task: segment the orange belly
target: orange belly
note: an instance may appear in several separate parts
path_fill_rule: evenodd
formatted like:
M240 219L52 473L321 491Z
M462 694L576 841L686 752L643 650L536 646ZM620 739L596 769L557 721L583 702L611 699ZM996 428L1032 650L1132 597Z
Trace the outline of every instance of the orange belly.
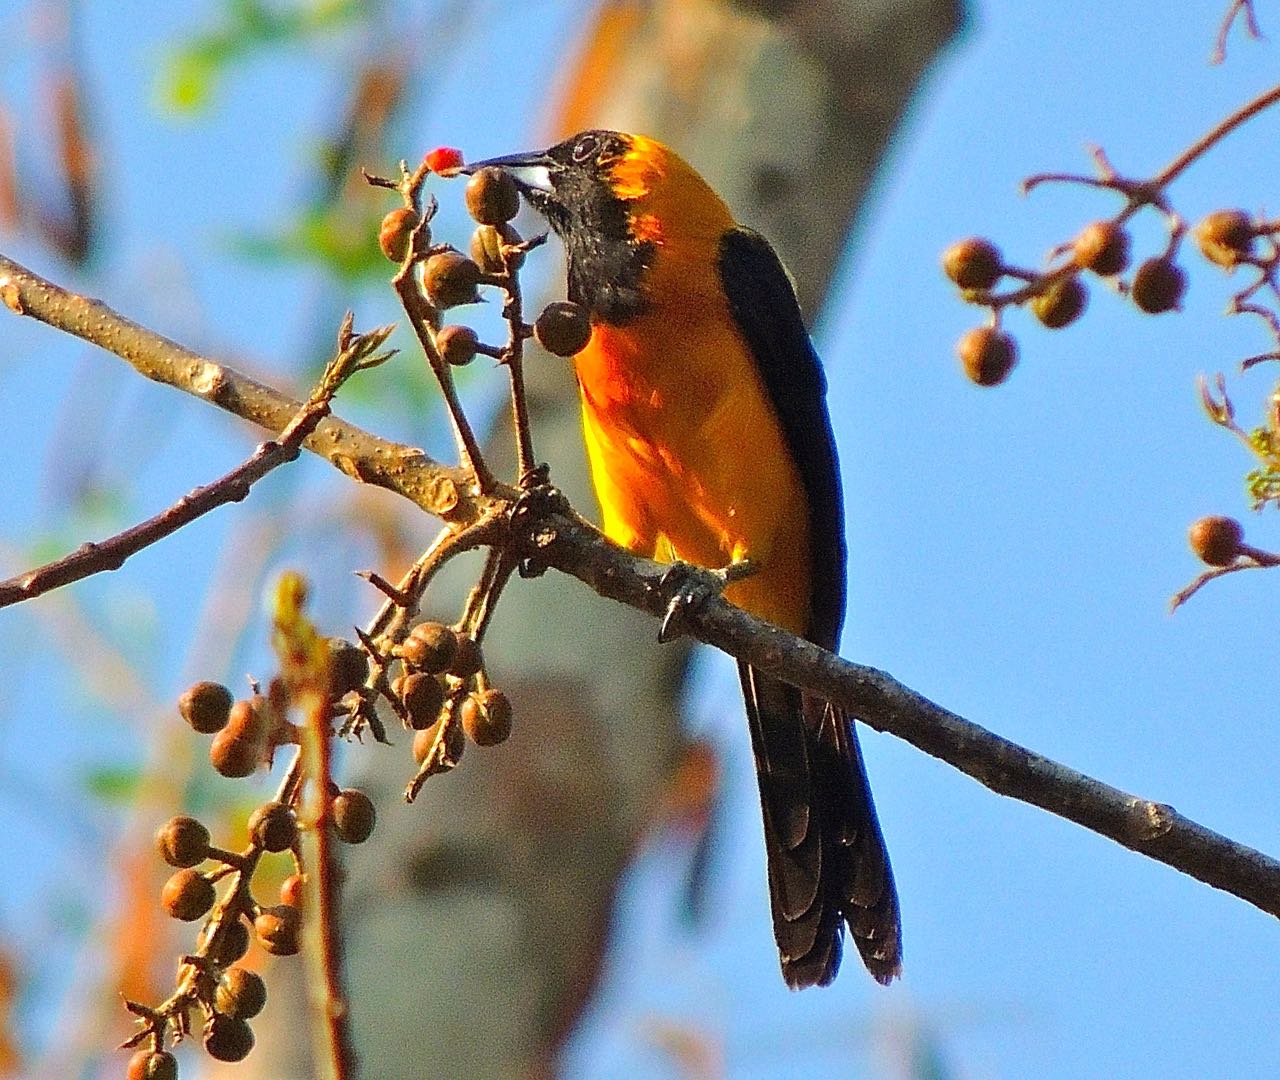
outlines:
M757 566L755 574L727 588L725 596L743 609L798 633L806 633L810 602L809 515L804 488L753 362L722 301L719 309L712 303L685 303L681 310L653 309L621 328L597 324L590 345L575 359L583 406L585 438L604 531L614 541L638 553L664 561L678 559L713 569L747 557Z

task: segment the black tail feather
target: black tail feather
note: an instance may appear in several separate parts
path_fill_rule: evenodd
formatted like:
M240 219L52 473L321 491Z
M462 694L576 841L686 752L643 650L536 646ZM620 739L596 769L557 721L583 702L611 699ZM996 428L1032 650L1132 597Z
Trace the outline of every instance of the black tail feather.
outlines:
M843 928L846 923L866 967L880 983L889 983L901 970L901 934L896 889L853 726L845 715L828 703L740 663L739 667L760 788L774 929L784 977L793 988L830 983L841 961Z

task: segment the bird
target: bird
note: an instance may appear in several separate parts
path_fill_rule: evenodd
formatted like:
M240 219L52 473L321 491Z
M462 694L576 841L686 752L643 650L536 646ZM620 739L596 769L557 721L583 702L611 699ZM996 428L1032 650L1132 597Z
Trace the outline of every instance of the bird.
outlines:
M568 298L589 312L592 336L574 360L588 461L606 536L637 555L714 573L725 598L742 609L835 651L844 619L846 559L842 490L822 367L808 334L790 276L765 238L737 222L726 204L701 175L672 149L644 135L601 129L581 132L547 149L472 162L462 171L503 170L565 245ZM773 928L784 981L794 989L831 983L840 965L846 928L871 976L886 985L900 974L902 954L898 895L853 722L835 705L740 661L738 667L760 795Z

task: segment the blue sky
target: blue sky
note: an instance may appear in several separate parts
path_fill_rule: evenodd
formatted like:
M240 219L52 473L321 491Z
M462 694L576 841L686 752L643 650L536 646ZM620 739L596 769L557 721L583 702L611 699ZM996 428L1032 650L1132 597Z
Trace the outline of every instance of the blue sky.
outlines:
M1017 182L1032 171L1089 169L1086 144L1101 143L1122 173L1147 174L1274 78L1277 45L1235 38L1224 66L1206 65L1224 1L1177 5L1024 0L978 5L967 33L933 73L894 149L818 327L850 518L850 603L843 655L875 666L986 727L1264 850L1280 851L1274 690L1265 647L1276 576L1246 573L1217 583L1171 618L1166 599L1198 571L1184 541L1187 524L1205 512L1245 513L1243 452L1200 413L1193 380L1268 346L1258 326L1221 316L1229 280L1187 252L1192 284L1182 316L1145 317L1101 286L1079 325L1052 333L1011 312L1023 362L1005 387L979 391L959 376L952 344L979 314L960 303L936 268L939 250L961 234L986 233L1025 266L1114 206L1101 194L1055 187L1021 198ZM728 662L707 656L692 707L728 754L733 810L713 881L724 918L703 938L673 934L668 859L644 858L620 907L620 938L603 1004L574 1048L573 1068L586 1077L673 1077L646 1034L656 1017L699 1022L721 1042L729 1076L895 1075L882 1046L902 1024L917 1024L955 1077L1267 1075L1280 1051L1273 1004L1280 996L1280 928L1271 917L1040 811L1003 799L891 737L867 734L864 745L904 904L907 977L884 992L851 965L830 991L788 994L777 976L745 740ZM366 324L395 318L386 296L333 297L306 272L246 266L226 238L271 222L298 194L303 161L340 96L341 48L256 61L232 74L208 114L182 124L155 110L155 77L165 44L206 24L207 5L83 5L84 41L109 153L113 306L200 348L290 371L318 305L356 303ZM30 643L0 694L0 861L11 883L0 903L0 930L41 930L28 902L42 890L68 893L77 873L59 844L31 859L31 834L67 836L23 810L22 791L69 791L81 765L129 745L149 706L176 695L200 586L165 584L179 564L198 577L227 525L213 520L77 594L146 665L151 680L124 709L49 673L58 621L39 611L0 613L0 649ZM102 370L107 362L34 326L6 323L0 339L0 456L7 468L0 508L0 559L37 528L69 528L62 506L75 465L55 456L64 393L91 394L144 514L237 461L245 448L209 410ZM492 153L528 146L544 81L573 13L566 4L529 4L502 43L468 44L441 65L438 88L406 136L406 156L443 142ZM1238 133L1173 187L1173 202L1191 221L1216 206L1273 207L1277 113ZM21 12L0 18L0 93L20 97L37 60ZM474 86L474 64L513 61L517 45L531 72L526 99L501 111ZM1243 418L1256 416L1275 376L1264 367L1229 383ZM263 507L299 486L334 482L320 465L302 465L265 492ZM103 718L72 746L57 742L63 712ZM1154 219L1135 228L1135 251L1154 254L1162 237ZM27 244L4 247L55 278L64 271ZM1245 518L1250 538L1265 548L1276 541L1270 518ZM21 735L34 717L51 730L33 743ZM507 6L474 4L477 27Z

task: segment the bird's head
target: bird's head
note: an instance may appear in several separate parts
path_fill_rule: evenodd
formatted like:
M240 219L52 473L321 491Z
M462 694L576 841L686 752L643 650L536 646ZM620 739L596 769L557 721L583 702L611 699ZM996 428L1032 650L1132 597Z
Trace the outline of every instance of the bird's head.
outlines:
M607 322L624 322L646 309L644 278L671 231L687 234L700 228L710 213L716 238L733 222L721 201L697 173L669 148L645 136L600 129L581 132L545 150L504 156L469 164L463 171L469 174L491 166L509 173L528 202L564 241L569 259L569 296Z

